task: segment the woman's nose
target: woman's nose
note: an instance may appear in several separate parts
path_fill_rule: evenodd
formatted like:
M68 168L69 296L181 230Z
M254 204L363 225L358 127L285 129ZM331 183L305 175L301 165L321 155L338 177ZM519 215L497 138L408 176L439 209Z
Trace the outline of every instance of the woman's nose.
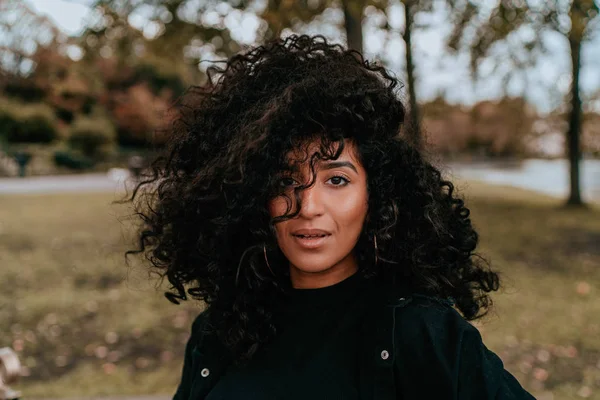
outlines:
M323 214L325 208L322 199L321 190L317 184L300 192L301 206L299 215L305 218L313 218Z

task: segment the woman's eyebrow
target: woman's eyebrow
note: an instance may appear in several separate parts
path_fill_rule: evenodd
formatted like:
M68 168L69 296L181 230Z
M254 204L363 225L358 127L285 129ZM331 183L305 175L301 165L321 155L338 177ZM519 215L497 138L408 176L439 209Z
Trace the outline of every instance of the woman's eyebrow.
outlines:
M351 162L345 161L334 161L323 164L322 169L327 170L342 167L348 167L355 171L354 172L358 174L358 172L356 168Z

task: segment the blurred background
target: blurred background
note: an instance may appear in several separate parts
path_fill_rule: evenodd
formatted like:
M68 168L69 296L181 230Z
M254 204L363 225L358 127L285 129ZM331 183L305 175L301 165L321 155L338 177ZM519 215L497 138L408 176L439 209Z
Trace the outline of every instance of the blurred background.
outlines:
M169 105L191 85L204 83L208 66L267 39L297 33L319 34L363 52L367 58L381 62L405 84L402 93L410 108L409 123L420 127L413 138L456 185L472 211L472 222L481 234L481 252L504 277L504 289L493 295L495 310L484 320L475 322L489 348L500 355L507 369L538 399L600 399L600 55L600 0L230 0L0 0L0 346L14 349L22 362L21 379L13 387L22 391L24 398L129 395L172 396L180 376L183 352L193 318L202 310L202 304L171 305L162 294L167 287L148 272L144 261L131 258L127 267L122 253L135 246L129 207L111 203L122 196L168 139Z

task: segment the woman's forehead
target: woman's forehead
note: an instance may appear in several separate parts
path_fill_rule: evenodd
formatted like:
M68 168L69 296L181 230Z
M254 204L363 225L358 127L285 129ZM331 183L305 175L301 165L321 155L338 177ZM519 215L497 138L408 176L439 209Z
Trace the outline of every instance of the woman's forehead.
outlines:
M321 154L323 156L322 142L319 140L312 140L314 141L306 142L297 146L286 154L286 159L290 165L305 164L309 163L312 157L317 153ZM351 140L346 139L344 142L344 148L337 160L352 160L357 161L356 152L356 144ZM331 146L326 153L329 155L334 156L339 149L341 143L333 142ZM318 163L323 161L317 160Z

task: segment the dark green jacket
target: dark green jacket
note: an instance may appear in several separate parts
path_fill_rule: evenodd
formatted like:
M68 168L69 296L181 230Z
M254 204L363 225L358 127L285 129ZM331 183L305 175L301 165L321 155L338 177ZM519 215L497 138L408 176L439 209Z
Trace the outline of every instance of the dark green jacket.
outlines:
M417 399L503 400L514 399L534 399L504 367L501 359L484 345L478 330L469 323L453 308L450 300L409 293L401 296L382 296L383 302L367 315L368 320L363 325L363 350L359 385L361 399L368 400ZM192 326L192 335L187 344L181 382L173 400L202 400L214 385L229 362L217 341L211 336L203 337L201 330L206 315L200 314Z

